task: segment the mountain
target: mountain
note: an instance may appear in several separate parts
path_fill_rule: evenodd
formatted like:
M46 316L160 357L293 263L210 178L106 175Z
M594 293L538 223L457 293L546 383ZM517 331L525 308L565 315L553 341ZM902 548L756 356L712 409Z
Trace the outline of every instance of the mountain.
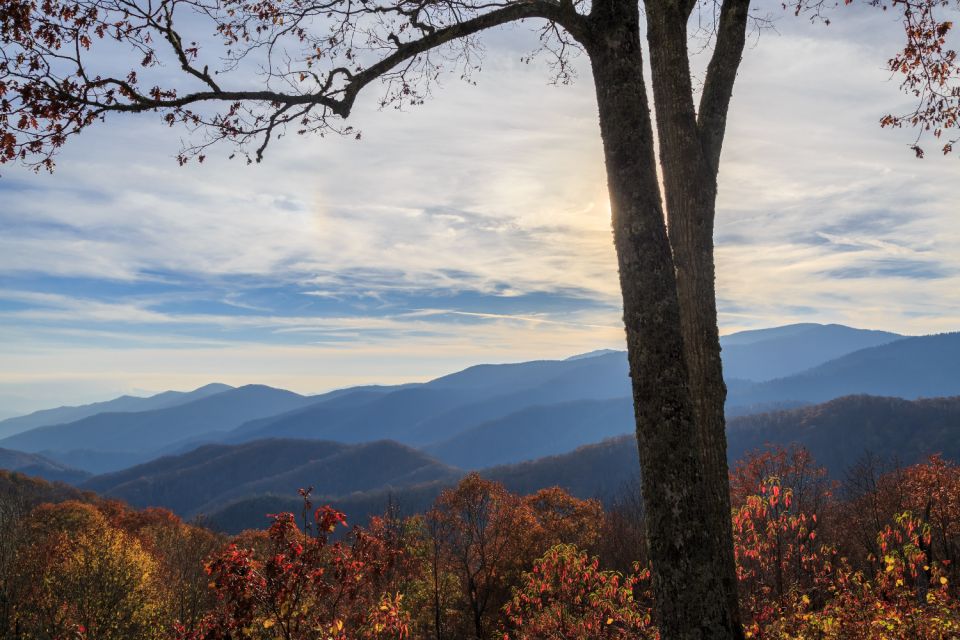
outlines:
M495 467L481 471L481 476L504 483L508 490L519 493L532 493L544 487L561 486L576 496L588 498L613 496L634 481L640 472L635 441L631 435L617 438L579 448L572 452L520 464ZM405 487L394 487L364 492L354 492L338 496L317 494L315 503L331 505L346 514L350 522L363 523L371 516L384 513L389 504L396 507L401 514L408 515L426 511L443 490L454 485L458 478L431 481ZM263 526L267 521L265 514L289 511L296 513L300 506L299 499L289 494L253 496L236 500L206 515L207 521L216 528L228 532Z
M70 423L38 428L0 440L0 446L31 452L44 451L65 452L89 451L112 453L134 453L139 455L141 460L149 459L151 453L174 442L208 431L231 429L250 419L279 413L310 404L313 399L290 392L260 385L248 385L168 408L132 413L102 413Z
M603 350L561 360L479 365L421 384L386 387L371 386L347 388L312 398L256 385L221 392L175 406L144 411L99 413L69 423L40 427L0 440L0 446L40 454L65 465L100 473L121 468L159 456L181 454L207 443L238 444L268 438L328 440L352 444L387 439L423 449L456 466L475 469L569 451L576 446L632 430L629 407L630 387L625 352ZM733 334L722 338L728 386L728 417L818 403L841 395L863 393L909 397L960 394L960 333L909 339L892 333L861 330L837 325L802 324ZM791 374L771 380L763 378L786 372Z
M58 462L40 455L0 448L0 469L17 472L26 475L42 478L49 481L76 484L90 477L89 473L66 466Z
M414 446L421 446L449 438L484 421L500 418L529 406L555 403L578 399L605 399L630 394L625 355L616 352L572 361L538 361L515 364L479 365L420 385L382 394L372 394L362 391L345 394L332 401L319 403L281 415L244 424L222 439L228 442L238 442L267 437L315 438L354 443L378 439L390 439Z
M593 443L610 437L632 432L634 427L632 401L629 397L611 400L585 400L525 408L509 415L471 428L450 439L425 447L425 451L446 463L467 469L472 469L512 463L564 453L583 445Z
M310 407L294 415L269 418L244 435L248 438L276 435L284 437L320 437L351 442L387 437L421 448L445 463L466 469L476 469L563 453L579 446L633 431L633 415L623 353L608 353L572 361L474 367L405 392L409 397L402 403L400 396L384 395L358 413L356 406L333 413L323 405ZM885 344L855 351L802 373L764 383L729 380L728 418L734 422L738 416L797 408L843 395L864 393L910 397L960 394L960 334L897 339L897 335L855 330L835 325L797 325L780 329L733 335L734 348L778 343L782 348L791 339L806 341L812 336L848 336L851 344L873 340L894 340ZM472 388L500 390L510 385L521 386L535 381L540 385L472 402L462 402Z
M838 477L867 452L895 458L902 464L915 463L932 454L939 453L954 461L960 461L960 397L939 398L915 400L861 395L844 397L819 405L792 410L737 418L728 424L728 456L735 461L748 451L762 447L767 443L796 444L809 449L817 462Z
M37 411L30 414L0 421L0 438L40 427L73 422L96 414L110 412L141 412L170 407L183 404L231 389L229 385L212 383L189 392L168 391L147 397L138 397L126 395L107 401L78 406L67 406Z
M836 478L868 452L897 458L904 465L917 463L935 452L960 462L960 397L910 401L886 397L853 396L838 399L821 405L734 419L728 426L729 458L734 462L750 451L772 444L785 446L796 444L807 447L817 462ZM576 448L571 452L516 464L491 467L480 471L482 476L502 482L511 492L530 493L545 487L560 486L579 497L609 499L637 480L639 469L636 442L631 434ZM388 503L397 504L405 514L425 510L443 489L453 485L455 479L441 479L417 484L333 495L318 493L321 501L330 503L358 522L383 511ZM264 514L297 508L296 497L287 492L239 498L209 513L212 522L228 532L264 524Z
M624 353L621 351L610 349L598 349L585 353L572 356L565 359L568 361L573 361L618 353Z
M224 439L228 442L240 442L266 437L281 437L327 439L353 443L379 439L406 432L428 417L474 399L478 395L468 390L437 390L421 386L399 390L390 394L361 397L346 395L330 403L324 402L276 416L243 424ZM353 399L353 403L343 404L345 399Z
M523 387L521 383L517 389L476 402L462 405L423 421L409 437L412 444L433 443L446 440L488 421L499 420L524 409L574 401L611 400L631 395L631 391L625 354L621 352L611 352L565 362L569 364L551 371L533 386Z
M723 366L725 377L762 381L793 375L858 350L890 343L905 337L894 333L860 329L834 324L825 325L810 323L803 323L774 328L739 332L721 338Z
M295 496L298 488L313 486L317 495L340 495L389 487L403 487L431 481L457 479L462 473L436 461L423 453L393 442L382 441L353 445L324 441L270 439L237 445L206 445L184 455L165 457L128 469L91 478L81 486L105 496L121 499L137 507L164 506L186 517L222 508L232 500L265 494Z
M562 360L474 366L420 385L385 393L345 390L337 399L350 401L348 405L325 401L281 415L247 423L219 439L226 442L239 442L268 437L327 439L353 443L378 439L391 439L417 447L437 447L458 437L482 439L481 430L493 428L486 424L506 419L520 411L544 412L533 408L584 400L613 400L631 396L625 352L601 350ZM834 325L803 324L765 330L742 332L723 337L725 363L729 361L728 385L732 398L744 397L759 410L799 404L791 395L752 399L753 380L762 380L781 372L795 372L872 344L887 343L902 338L896 334ZM523 460L536 455L559 452L557 447L527 452L521 445L514 452L512 440L500 458L485 459L478 453L465 458L452 452L457 445L451 442L448 449L427 449L452 456L446 460L472 468L498 462ZM557 430L572 434L593 424L579 413L566 417L554 410L563 424ZM600 432L600 437L621 432L618 421ZM575 445L597 440L574 438ZM735 406L733 414L744 412ZM464 434L478 428L471 437ZM621 408L616 415L626 415ZM492 452L491 446L480 448Z
M799 445L809 450L815 461L836 478L842 478L845 471L868 453L896 458L901 465L918 463L932 454L941 453L947 459L960 462L960 397L914 400L860 395L843 397L819 405L732 419L728 424L728 458L732 465L750 452L771 444L784 446ZM567 454L481 471L482 475L501 481L514 492L529 493L545 486L561 486L581 497L609 496L640 472L634 436L628 435L581 447Z
M150 459L163 454L159 452L145 452L128 451L120 452L85 449L62 451L45 449L38 452L38 454L65 466L83 470L90 475L98 474L129 467L139 464L146 459Z
M92 501L96 499L96 495L88 491L82 491L70 485L57 481L49 481L19 472L0 469L0 503L14 509L22 509L27 512L34 507L45 502L55 503L69 500Z
M902 339L883 345L855 351L798 374L742 388L729 396L728 406L790 401L816 403L851 394L864 394L912 398L960 395L960 332Z

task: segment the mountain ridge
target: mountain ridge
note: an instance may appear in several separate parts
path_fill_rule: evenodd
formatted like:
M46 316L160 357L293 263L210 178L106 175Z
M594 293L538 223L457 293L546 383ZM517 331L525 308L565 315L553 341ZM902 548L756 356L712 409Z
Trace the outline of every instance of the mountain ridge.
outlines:
M355 518L373 513L392 496L411 509L425 504L467 472L400 444L382 441L352 445L306 440L263 440L237 445L211 445L182 456L154 461L133 469L88 480L81 487L130 501L139 507L154 504L181 509L190 516L202 512L216 521L239 523L224 514L245 513L258 519L295 501L296 488L313 485L318 500L329 501ZM848 396L819 405L732 419L728 431L730 462L767 445L805 445L834 478L867 453L896 454L902 464L915 463L936 452L960 461L960 396L914 401L872 396ZM531 492L554 484L584 498L611 496L638 477L639 467L634 436L624 435L577 447L573 451L512 464L490 466L479 470L482 476L503 482L511 491ZM262 464L237 456L234 472L219 465L230 456L259 449L267 457ZM271 509L256 516L251 505L274 504ZM363 480L354 481L351 471L359 469L365 474ZM172 500L187 493L190 505ZM150 500L137 492L140 488L152 492ZM215 490L198 496L198 488ZM243 526L255 526L254 520L245 520ZM230 473L247 474L242 481ZM281 448L294 457L279 456Z
M0 420L0 438L8 437L31 429L76 421L83 418L107 412L138 412L171 407L235 388L222 383L210 383L189 391L165 391L149 396L142 397L129 395L124 395L108 400L73 406L65 406L35 411L28 414Z

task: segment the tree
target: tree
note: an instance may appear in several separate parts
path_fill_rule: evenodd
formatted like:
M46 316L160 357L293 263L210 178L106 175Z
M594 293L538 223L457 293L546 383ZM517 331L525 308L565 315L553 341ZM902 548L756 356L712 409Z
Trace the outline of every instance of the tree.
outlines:
M790 451L778 448L770 451L754 452L738 463L731 478L735 546L741 602L753 636L760 637L762 628L778 617L801 597L808 603L822 588L836 552L822 541L823 525L831 493L826 479L826 470L815 466L808 451L797 448Z
M472 637L476 640L485 640L493 636L497 612L509 598L510 579L519 576L528 558L536 556L537 522L532 509L524 500L508 492L501 484L485 480L475 473L464 478L455 488L444 491L437 499L426 520L436 551L433 567L436 615L436 635L443 638L442 629L451 626L440 615L440 577L448 571L457 577L461 593L461 610L469 613L469 624L462 624L456 637Z
M382 579L389 574L398 553L377 532L354 528L344 540L330 541L340 525L347 526L344 515L326 506L313 510L305 491L304 530L299 528L292 513L275 514L261 550L240 546L242 537L211 557L206 567L216 599L213 608L195 626L179 625L174 636L183 640L214 640L240 637L261 640L304 640L316 638L380 640L399 639L407 636L407 615L402 608L402 594L387 590L392 585Z
M561 640L570 639L585 640L599 638L652 640L658 637L651 624L648 602L647 591L649 572L638 567L628 576L612 571L601 570L598 558L588 558L586 553L569 544L561 544L552 548L534 563L532 570L524 573L511 601L503 608L510 629L503 636L520 640Z
M164 633L156 579L156 563L135 538L110 524L94 506L70 500L57 505L47 504L38 507L31 512L25 538L31 542L19 550L13 574L19 585L15 618L13 622L14 637L43 639L68 637L118 640L135 637L149 640L162 637Z
M198 526L186 524L171 512L158 508L151 508L140 511L125 510L113 523L135 537L157 562L156 573L158 582L162 587L162 594L170 618L186 628L196 628L205 611L212 607L214 594L208 587L209 579L204 569L204 561L224 544L223 538L209 530Z
M477 37L485 30L516 21L537 20L544 48L555 55L558 79L569 79L568 50L578 46L589 56L597 98L619 269L649 545L659 626L666 638L741 638L730 522L723 410L726 392L722 376L714 283L713 229L719 165L728 109L748 25L749 0L643 0L643 18L635 0L133 0L9 0L0 6L0 127L0 159L52 168L52 155L73 135L113 113L161 112L166 122L203 130L207 136L182 152L181 163L194 156L201 162L208 147L220 140L235 144L249 160L260 160L270 140L289 127L300 133L354 132L340 122L350 115L359 92L380 80L384 106L422 102L444 65L453 58L464 76L477 66ZM956 126L959 97L956 54L945 45L952 23L938 16L956 0L891 0L890 6L903 13L907 43L889 62L918 100L915 113L884 118L884 126L916 125L938 137ZM687 47L688 25L697 6L715 18L712 53L697 104ZM223 47L194 41L185 34L199 26L213 32ZM790 0L797 13L824 8L823 0ZM649 96L641 29L644 24L651 74ZM163 73L164 59L184 73ZM260 65L264 74L255 81L249 71ZM649 112L656 105L656 135Z

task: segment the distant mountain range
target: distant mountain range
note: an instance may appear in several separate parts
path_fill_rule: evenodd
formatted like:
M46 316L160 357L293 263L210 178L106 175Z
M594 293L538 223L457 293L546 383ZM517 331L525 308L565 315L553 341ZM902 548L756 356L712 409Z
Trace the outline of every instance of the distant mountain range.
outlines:
M92 456L84 452L140 455L148 459L152 453L173 443L210 430L213 426L229 429L255 418L279 413L309 404L313 399L290 392L260 385L251 385L239 388L233 388L170 407L145 411L98 413L70 423L39 427L1 440L2 446L29 452L46 452L48 456L77 465L87 461L87 468L92 471L99 470L91 467L99 462L130 459L123 456Z
M330 502L357 520L382 510L391 498L409 512L425 509L440 492L466 473L409 447L387 441L351 445L320 441L275 439L234 445L208 445L183 455L166 457L129 469L88 479L80 487L139 506L166 506L187 517L204 514L220 527L231 531L263 525L265 514L296 507L296 488L313 486L318 500ZM820 405L733 419L728 427L729 457L732 462L765 445L802 445L836 478L869 452L910 464L936 452L960 461L960 397L914 401L870 396L849 396ZM587 445L563 454L510 465L492 466L481 471L483 476L503 482L510 490L526 493L550 486L562 486L577 496L609 498L638 479L639 467L635 440L630 434ZM552 433L546 425L542 439L551 440Z
M721 338L723 363L726 377L730 379L742 379L758 382L794 375L834 359L859 350L891 343L905 337L891 332L858 329L836 324L825 325L810 323L803 323L774 328L739 332Z
M0 440L0 447L44 456L50 463L100 474L119 470L164 456L180 456L205 445L234 446L270 439L303 440L354 445L390 439L448 469L485 469L564 453L602 439L632 432L633 422L625 353L603 350L561 360L475 366L422 384L354 387L312 397L259 385L234 388L214 384L188 393L170 392L149 398L122 398L95 405L60 408L0 422L0 430L20 429L27 423L38 425ZM736 416L808 405L851 394L870 394L908 398L960 395L960 333L918 337L832 325L802 324L733 334L722 338L728 389L728 417Z
M132 413L166 408L183 404L231 389L229 385L213 383L188 392L166 391L149 397L121 396L112 400L79 406L65 406L52 409L42 410L27 415L10 418L0 421L0 437L5 437L39 427L75 422L84 418L102 413L117 412Z
M747 405L784 400L819 402L845 395L863 393L911 398L960 395L960 332L927 336L906 338L883 345L852 352L795 375L756 384L741 390L732 397L729 404Z

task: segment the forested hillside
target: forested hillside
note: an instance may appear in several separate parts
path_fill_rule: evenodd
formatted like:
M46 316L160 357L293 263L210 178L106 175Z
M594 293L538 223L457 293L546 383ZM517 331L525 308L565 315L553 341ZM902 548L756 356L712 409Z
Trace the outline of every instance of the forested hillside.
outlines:
M139 511L117 501L14 473L0 472L0 636L13 638L72 637L112 640L189 640L233 637L241 629L244 638L309 640L320 636L341 640L426 640L438 637L492 640L658 638L645 543L644 511L632 486L624 486L607 504L575 498L561 488L514 491L474 473L427 497L418 513L405 512L394 502L368 519L328 507L306 488L290 498L290 509L263 516L259 526L234 536L221 535L156 508ZM960 629L960 564L956 555L960 542L960 467L936 456L906 468L885 467L873 461L856 466L842 481L831 480L804 449L751 453L731 470L733 537L737 552L740 605L748 638L783 638L948 640ZM529 482L529 464L500 471L508 485ZM616 440L581 456L623 450Z

